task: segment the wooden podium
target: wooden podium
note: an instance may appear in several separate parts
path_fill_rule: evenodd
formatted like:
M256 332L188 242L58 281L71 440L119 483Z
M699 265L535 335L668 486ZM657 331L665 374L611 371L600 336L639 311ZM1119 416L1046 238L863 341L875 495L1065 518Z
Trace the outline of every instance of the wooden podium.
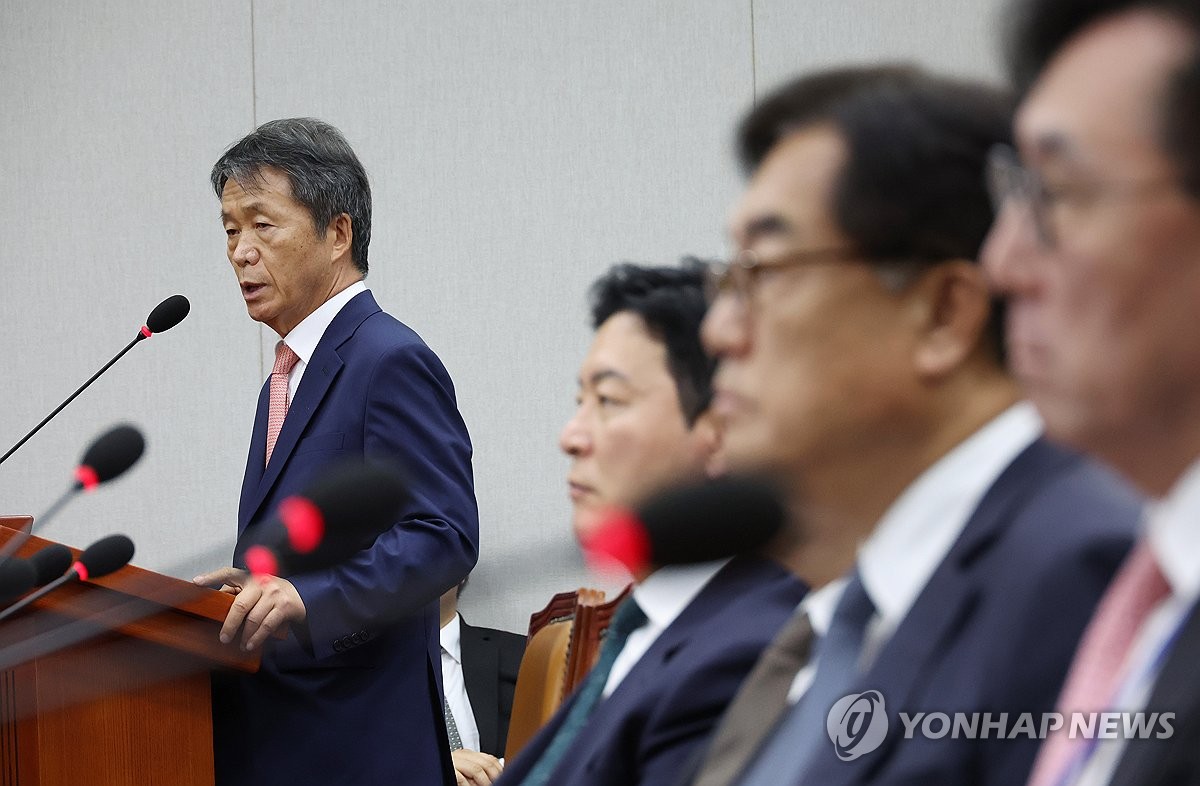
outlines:
M216 668L257 671L259 657L218 642L218 632L234 597L130 565L99 580L66 584L0 625L0 786L65 786L69 784L211 786L214 780L209 672ZM32 536L16 554L26 558L52 542ZM0 543L6 543L17 532L0 525Z

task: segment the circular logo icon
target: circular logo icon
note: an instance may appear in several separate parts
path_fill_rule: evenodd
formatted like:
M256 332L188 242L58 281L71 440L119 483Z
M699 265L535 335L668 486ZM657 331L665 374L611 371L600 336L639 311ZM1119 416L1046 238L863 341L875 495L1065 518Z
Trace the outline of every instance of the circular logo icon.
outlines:
M884 699L879 691L871 690L845 696L834 703L827 716L827 733L834 745L836 755L843 761L851 761L878 748L886 737L888 725Z

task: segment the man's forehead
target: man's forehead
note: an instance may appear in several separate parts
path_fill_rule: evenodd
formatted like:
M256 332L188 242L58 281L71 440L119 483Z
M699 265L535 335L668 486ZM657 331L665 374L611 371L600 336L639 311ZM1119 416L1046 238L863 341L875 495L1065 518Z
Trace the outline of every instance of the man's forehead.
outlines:
M1157 143L1161 104L1169 74L1185 60L1194 45L1191 34L1174 20L1155 11L1137 10L1102 18L1071 38L1049 62L1023 102L1016 116L1017 139L1024 156L1032 160L1076 160L1090 164L1089 158L1106 154L1118 156L1127 163L1137 147L1145 148L1147 140Z
M222 190L222 202L230 201L235 202L259 201L264 198L275 196L292 199L292 189L290 180L285 173L272 167L264 166L228 177Z
M812 231L815 225L827 220L833 184L845 158L845 145L839 132L831 126L819 125L792 132L774 146L751 177L747 187L731 212L729 220L729 233L733 241L741 247L749 247L763 237Z

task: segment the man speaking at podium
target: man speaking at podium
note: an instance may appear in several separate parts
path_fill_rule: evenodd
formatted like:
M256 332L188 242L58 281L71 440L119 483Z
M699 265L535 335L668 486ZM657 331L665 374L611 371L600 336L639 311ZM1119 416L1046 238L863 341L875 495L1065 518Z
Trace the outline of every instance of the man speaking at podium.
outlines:
M260 393L241 495L234 565L195 578L238 595L219 635L248 649L263 647L262 669L255 675L219 675L214 681L214 749L218 785L453 783L440 708L438 597L470 572L478 555L478 521L471 469L471 447L449 376L438 358L411 329L382 311L365 285L371 216L370 188L362 165L336 128L310 118L268 122L231 147L214 166L211 176L227 238L227 252L249 314L279 334L273 371ZM286 497L299 493L333 463L357 456L384 458L402 466L410 485L402 516L367 548L333 567L291 577L250 580L243 569L246 543Z

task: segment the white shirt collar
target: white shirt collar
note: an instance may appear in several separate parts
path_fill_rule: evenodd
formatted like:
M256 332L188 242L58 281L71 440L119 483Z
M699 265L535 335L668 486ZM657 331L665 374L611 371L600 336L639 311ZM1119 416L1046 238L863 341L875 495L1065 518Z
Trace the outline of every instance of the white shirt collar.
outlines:
M1031 403L1021 402L1010 407L930 466L894 501L859 550L858 567L864 585L878 612L876 636L887 637L903 618L966 525L985 493L1009 464L1041 434L1042 423Z
M452 620L440 628L440 644L445 653L450 655L455 661L461 663L461 645L460 641L461 637L460 616L456 613Z
M284 341L306 366L310 361L311 357L324 333L330 324L344 306L354 297L367 289L364 281L359 280L331 297L299 323L284 337Z
M1175 596L1191 601L1200 596L1200 561L1195 558L1200 552L1200 459L1184 473L1165 497L1148 505L1146 515L1148 542Z
M845 575L825 584L821 587L807 593L797 608L797 613L803 613L808 615L810 627L817 638L823 637L827 633L836 607L848 580Z
M663 630L672 623L708 582L729 560L717 561L684 566L667 566L657 570L635 586L632 594L652 625Z

